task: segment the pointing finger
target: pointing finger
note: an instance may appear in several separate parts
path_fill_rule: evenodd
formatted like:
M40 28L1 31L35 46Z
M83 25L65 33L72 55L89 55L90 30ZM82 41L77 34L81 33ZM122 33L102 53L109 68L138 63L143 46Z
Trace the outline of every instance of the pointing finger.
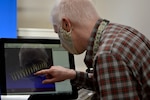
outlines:
M48 69L43 69L45 70L41 70L34 73L34 75L43 75L48 73Z

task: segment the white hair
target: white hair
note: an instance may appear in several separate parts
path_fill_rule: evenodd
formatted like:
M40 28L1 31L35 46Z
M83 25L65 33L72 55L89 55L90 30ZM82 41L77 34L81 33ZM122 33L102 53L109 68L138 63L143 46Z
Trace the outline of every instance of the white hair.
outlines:
M70 19L71 22L81 24L79 25L84 25L89 24L88 21L92 20L98 17L99 17L99 16L91 0L56 0L56 3L53 8L51 14L51 21L53 25L60 25L62 18L66 18L65 17Z

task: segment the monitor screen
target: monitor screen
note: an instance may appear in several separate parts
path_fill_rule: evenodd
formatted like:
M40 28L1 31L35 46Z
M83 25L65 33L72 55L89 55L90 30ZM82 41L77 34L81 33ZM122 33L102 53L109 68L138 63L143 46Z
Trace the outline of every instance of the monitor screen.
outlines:
M71 80L67 80L60 82L53 83L47 84L42 84L42 80L44 80L46 76L35 76L33 73L42 69L46 69L51 67L49 66L58 65L71 69L75 69L74 60L74 56L66 51L61 45L59 40L53 39L10 39L6 38L0 40L0 67L1 75L0 77L1 91L3 95L21 95L48 94L52 94L53 96L57 95L63 95L68 96L73 98L77 96L77 89L71 84Z

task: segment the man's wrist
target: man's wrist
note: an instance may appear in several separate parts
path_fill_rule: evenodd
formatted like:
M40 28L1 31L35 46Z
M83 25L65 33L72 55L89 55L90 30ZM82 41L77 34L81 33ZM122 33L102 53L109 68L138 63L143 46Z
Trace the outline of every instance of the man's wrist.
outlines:
M70 72L70 79L73 80L75 79L77 74L75 70L71 69Z

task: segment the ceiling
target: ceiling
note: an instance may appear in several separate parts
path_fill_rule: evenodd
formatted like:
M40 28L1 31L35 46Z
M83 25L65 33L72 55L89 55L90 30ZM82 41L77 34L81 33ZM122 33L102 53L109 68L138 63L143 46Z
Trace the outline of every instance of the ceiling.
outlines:
M40 28L44 29L42 28L47 29L52 28L52 26L50 22L50 11L53 4L55 0L17 0L17 20L18 28Z

